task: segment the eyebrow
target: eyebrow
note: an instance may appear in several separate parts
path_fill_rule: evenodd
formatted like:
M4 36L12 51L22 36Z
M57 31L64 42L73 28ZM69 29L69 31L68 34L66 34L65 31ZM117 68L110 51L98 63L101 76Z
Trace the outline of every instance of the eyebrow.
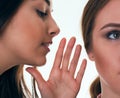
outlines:
M100 30L104 29L108 27L120 27L120 24L114 23L111 23L104 25Z

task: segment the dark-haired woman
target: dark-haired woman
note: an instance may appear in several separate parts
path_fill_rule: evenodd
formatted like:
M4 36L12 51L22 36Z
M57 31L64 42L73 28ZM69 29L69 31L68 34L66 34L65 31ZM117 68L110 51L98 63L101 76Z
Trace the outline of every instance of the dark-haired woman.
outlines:
M80 45L77 45L76 48L75 54L72 59L70 64L69 61L71 52L75 42L75 38L73 36L69 42L67 46L67 50L66 50L64 55L63 52L65 45L66 40L63 38L60 43L56 56L54 64L49 78L48 81L45 81L35 67L44 65L46 62L46 56L49 51L50 51L49 47L52 43L52 39L59 33L59 29L52 17L51 14L51 2L48 0L1 0L0 3L0 98L34 98L32 97L38 98L38 96L35 89L33 94L32 96L25 84L23 76L23 68L25 64L30 65L32 66L26 69L34 78L33 84L34 83L35 84L35 79L37 83L39 90L41 94L42 98L75 98L79 90L80 86L81 79L84 72L85 65L86 61L84 60L82 65L82 69L81 70L80 69L76 78L74 78L74 74L76 69L77 64L81 49ZM70 68L68 69L69 64ZM35 85L34 86L33 88L35 88Z

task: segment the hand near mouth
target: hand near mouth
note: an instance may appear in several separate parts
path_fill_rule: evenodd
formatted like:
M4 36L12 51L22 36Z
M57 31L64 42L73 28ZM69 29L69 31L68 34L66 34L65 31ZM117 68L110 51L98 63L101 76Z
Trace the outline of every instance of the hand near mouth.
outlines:
M87 61L84 59L82 62L80 69L79 69L77 74L75 78L75 75L76 69L78 62L81 51L81 46L79 45L77 45L72 59L70 61L72 50L74 46L75 42L76 39L73 36L68 43L67 48L66 46L66 50L64 53L65 43L66 45L66 40L64 37L61 41L57 51L54 63L48 80L46 81L43 79L40 73L37 69L33 68L27 68L27 70L35 79L37 81L38 87L40 91L42 97L40 98L76 98L77 95L80 89L81 83L85 70Z

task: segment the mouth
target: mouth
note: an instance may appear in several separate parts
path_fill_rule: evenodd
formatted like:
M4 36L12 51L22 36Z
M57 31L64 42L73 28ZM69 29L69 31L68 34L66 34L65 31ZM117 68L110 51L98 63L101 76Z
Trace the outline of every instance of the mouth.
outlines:
M49 52L50 51L49 46L53 43L51 42L43 42L41 45Z

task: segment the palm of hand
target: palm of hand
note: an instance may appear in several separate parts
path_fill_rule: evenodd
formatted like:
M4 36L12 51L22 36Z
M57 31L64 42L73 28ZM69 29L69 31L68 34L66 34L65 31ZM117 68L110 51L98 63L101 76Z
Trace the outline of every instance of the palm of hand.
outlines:
M63 52L65 45L65 39L62 40L60 44L57 52L56 55L53 67L50 74L48 81L45 81L42 77L40 73L35 69L31 68L32 69L28 68L28 73L29 71L36 80L38 84L38 87L41 93L42 98L74 98L78 95L77 94L79 91L82 79L85 70L86 64L86 60L83 60L81 67L78 72L76 77L74 77L74 76L76 69L78 61L80 54L81 49L80 45L77 45L75 51L74 55L71 61L72 62L69 62L70 60L71 53L75 42L75 38L71 38L69 42L65 52L63 56Z
M74 76L73 78L68 71L59 70L55 72L53 72L54 75L51 74L51 76L49 80L47 81L48 83L47 82L48 87L45 92L46 92L49 87L49 90L46 94L50 93L49 92L53 94L51 98L68 98L66 97L71 98L75 98L75 96L76 96L78 92L80 87L79 83L77 83L75 79L74 80ZM45 97L48 98L50 97ZM43 95L45 95L44 93Z

